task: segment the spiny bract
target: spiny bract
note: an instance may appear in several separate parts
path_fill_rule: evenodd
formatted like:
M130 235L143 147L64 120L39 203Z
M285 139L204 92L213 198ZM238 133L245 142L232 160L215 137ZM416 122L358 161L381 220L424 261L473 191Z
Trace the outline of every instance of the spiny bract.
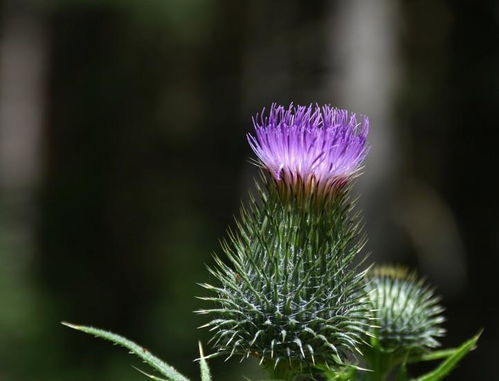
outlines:
M218 286L203 284L205 288L215 292L216 296L204 298L215 303L217 308L199 311L211 315L214 319L206 325L214 334L212 340L219 354L238 355L243 357L256 356L262 363L275 365L284 360L298 369L311 363L326 364L339 363L362 345L371 325L371 311L366 301L363 279L365 274L352 265L352 261L363 245L363 240L358 240L359 226L349 218L352 212L345 190L338 190L335 196L324 199L313 195L307 198L299 197L283 199L277 183L272 178L260 190L260 200L252 200L248 209L243 209L236 231L231 233L229 242L223 245L224 251L230 261L230 266L216 257L217 267L209 270L219 282Z
M366 287L375 311L379 327L375 329L375 334L380 344L384 349L405 351L414 350L422 350L426 348L433 348L439 346L438 337L443 336L445 330L440 326L444 319L442 315L443 309L439 304L439 298L434 295L434 291L421 280L418 280L414 273L409 273L405 268L385 266L373 269L368 274L368 281Z

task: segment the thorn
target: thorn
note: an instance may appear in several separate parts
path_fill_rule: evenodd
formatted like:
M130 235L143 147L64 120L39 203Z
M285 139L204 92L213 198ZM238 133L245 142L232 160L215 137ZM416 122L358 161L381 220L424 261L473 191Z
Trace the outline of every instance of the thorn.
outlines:
M286 333L287 334L285 330L283 330L281 331L282 341L284 342L286 337Z
M253 346L261 332L262 332L262 330L258 330L253 339L250 343L250 346Z
M301 341L299 338L296 338L294 341L298 346L299 347L302 358L305 359L305 355L303 349Z
M62 323L61 321L61 324L68 327L73 329L80 330L81 328L81 326L77 325L67 322L63 321Z
M199 352L200 354L200 359L204 359L204 354L201 342L202 341L198 341Z
M276 369L278 364L280 361L280 357L277 357L275 362L274 365L274 371Z
M312 361L314 365L316 364L315 361L314 352L312 347L310 347L312 346L308 344L307 347L308 351L309 350L312 360Z

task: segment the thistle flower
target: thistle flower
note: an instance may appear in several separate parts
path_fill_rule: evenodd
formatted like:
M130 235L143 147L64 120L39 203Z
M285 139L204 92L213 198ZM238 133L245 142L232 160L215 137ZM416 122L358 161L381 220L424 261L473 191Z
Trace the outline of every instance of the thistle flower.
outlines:
M415 350L422 350L439 346L438 337L443 336L445 330L440 326L444 319L442 315L443 309L439 304L439 298L434 295L434 291L421 280L418 280L414 273L409 273L405 268L384 266L376 268L369 272L368 277L367 288L370 299L376 312L379 328L375 329L375 334L382 348L389 350L400 350L404 351Z
M302 182L310 189L317 188L321 191L327 191L339 184L345 183L357 173L367 152L367 137L369 122L367 117L362 116L359 123L354 113L329 106L296 106L290 105L287 109L273 103L267 115L264 110L253 119L255 130L255 136L248 134L248 140L251 147L258 157L262 166L268 169L277 182L283 182L288 185L295 185Z
M291 107L287 109L273 105L269 117L260 117L260 122L255 122L257 137L249 137L250 143L262 162L272 173L271 178L263 175L263 185L257 184L258 198L251 200L236 222L236 230L229 232L229 238L222 248L229 263L215 256L216 266L209 269L218 285L202 284L215 295L203 298L214 304L213 308L198 311L213 318L206 326L213 332L212 344L220 355L245 357L254 356L267 366L279 368L286 363L286 369L296 373L312 364L342 363L362 346L371 328L371 308L368 303L364 283L365 275L352 263L364 244L347 191L318 208L293 197L283 202L280 185L292 187L301 179L326 190L340 179L349 179L355 174L366 152L367 118L359 128L354 117L343 111L328 107Z

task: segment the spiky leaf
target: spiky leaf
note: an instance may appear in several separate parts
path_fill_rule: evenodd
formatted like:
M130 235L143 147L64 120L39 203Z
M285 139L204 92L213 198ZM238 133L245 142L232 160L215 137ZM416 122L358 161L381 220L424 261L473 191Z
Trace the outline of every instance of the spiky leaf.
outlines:
M190 381L172 367L155 356L146 349L131 341L122 336L113 333L92 327L77 325L65 322L61 323L70 328L110 341L127 349L164 376L171 381ZM147 375L154 379L155 376Z
M453 353L445 360L433 371L412 381L438 381L444 379L459 363L466 355L476 347L476 344L482 332L479 333L464 343L459 347L455 349Z

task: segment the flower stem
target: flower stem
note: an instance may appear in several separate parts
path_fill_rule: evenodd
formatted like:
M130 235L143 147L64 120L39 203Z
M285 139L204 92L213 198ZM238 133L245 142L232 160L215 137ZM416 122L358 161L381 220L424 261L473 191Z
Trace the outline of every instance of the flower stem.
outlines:
M382 349L376 341L372 344L374 344L370 351L366 354L366 358L368 367L371 371L367 375L367 380L372 381L382 381L386 380L389 374L393 368L396 362L391 354L384 351Z
M265 367L270 377L273 381L287 381L292 379L292 374L291 370L287 364L283 363L279 364L275 367L273 363L268 363Z

